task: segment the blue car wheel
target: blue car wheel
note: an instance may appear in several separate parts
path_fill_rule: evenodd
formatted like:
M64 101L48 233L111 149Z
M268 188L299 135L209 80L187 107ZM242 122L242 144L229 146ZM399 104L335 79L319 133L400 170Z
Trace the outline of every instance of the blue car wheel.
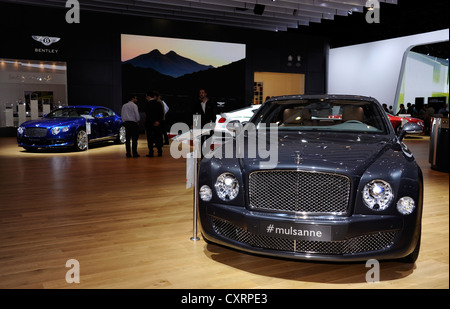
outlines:
M117 138L116 143L124 144L126 141L126 130L125 126L121 126L119 130Z
M88 137L85 130L81 129L76 133L74 146L76 151L84 151L87 149L88 145Z

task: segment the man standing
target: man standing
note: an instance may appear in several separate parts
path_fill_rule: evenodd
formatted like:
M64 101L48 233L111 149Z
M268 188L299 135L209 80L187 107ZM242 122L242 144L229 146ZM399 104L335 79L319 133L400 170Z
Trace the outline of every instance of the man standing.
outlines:
M160 95L157 91L150 91L146 96L148 102L145 106L145 111L146 117L145 126L146 130L149 153L146 157L154 157L153 147L154 143L158 152L158 156L162 156L163 134L163 130L162 126L164 117L164 109L162 101L159 99Z
M212 101L207 97L207 93L205 89L199 89L199 97L200 101L194 105L193 111L194 115L200 115L201 124L199 125L201 129L206 129L206 128L210 129L209 133L206 132L202 134L200 140L202 158L203 156L203 148L207 140L213 133L213 129L215 124L216 118L216 111L217 113L216 103ZM205 125L209 125L210 126L205 128Z
M216 120L216 104L208 99L206 90L204 89L200 89L199 93L199 97L200 101L194 106L194 114L197 114L201 116L201 126L203 127L205 124L210 123L214 124Z
M407 113L405 108L404 105L405 104L400 104L400 108L396 115L397 116L401 114L405 114Z
M124 104L121 111L121 117L126 129L126 144L125 142L126 150L126 157L129 158L132 156L136 158L140 156L137 151L138 140L139 136L139 125L140 117L138 109L136 103L138 100L136 95L130 95L130 101Z

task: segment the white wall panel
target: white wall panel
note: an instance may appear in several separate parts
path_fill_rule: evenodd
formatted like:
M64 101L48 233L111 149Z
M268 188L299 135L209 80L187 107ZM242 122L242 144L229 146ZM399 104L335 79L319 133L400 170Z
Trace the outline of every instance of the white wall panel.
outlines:
M392 106L396 100L397 90L401 83L400 79L404 61L406 61L405 52L409 51L414 46L437 42L448 41L449 37L449 29L448 29L421 34L363 44L331 49L329 53L328 74L328 93L333 94L353 94L371 96L375 98L381 103L385 103Z

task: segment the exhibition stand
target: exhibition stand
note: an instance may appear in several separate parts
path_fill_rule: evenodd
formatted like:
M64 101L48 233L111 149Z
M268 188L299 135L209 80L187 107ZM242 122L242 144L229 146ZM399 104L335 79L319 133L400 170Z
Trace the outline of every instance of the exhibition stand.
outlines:
M429 160L432 169L444 172L449 172L449 117L437 117L432 120L432 125L430 137Z

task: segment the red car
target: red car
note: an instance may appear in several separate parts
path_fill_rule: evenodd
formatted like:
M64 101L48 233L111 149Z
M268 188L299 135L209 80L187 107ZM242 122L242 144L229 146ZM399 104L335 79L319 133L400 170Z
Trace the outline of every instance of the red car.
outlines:
M415 123L419 125L422 129L422 132L424 132L424 121L421 119L411 117L403 116L395 116L389 113L386 113L395 131L395 132L399 133L398 132L403 125L408 122ZM343 116L341 115L336 115L332 116L329 116L329 118L339 119ZM407 132L411 134L418 132Z
M423 131L424 129L424 121L421 119L405 116L395 116L389 113L386 113L395 131L398 132L398 131L405 123L410 122L415 123L421 126Z

